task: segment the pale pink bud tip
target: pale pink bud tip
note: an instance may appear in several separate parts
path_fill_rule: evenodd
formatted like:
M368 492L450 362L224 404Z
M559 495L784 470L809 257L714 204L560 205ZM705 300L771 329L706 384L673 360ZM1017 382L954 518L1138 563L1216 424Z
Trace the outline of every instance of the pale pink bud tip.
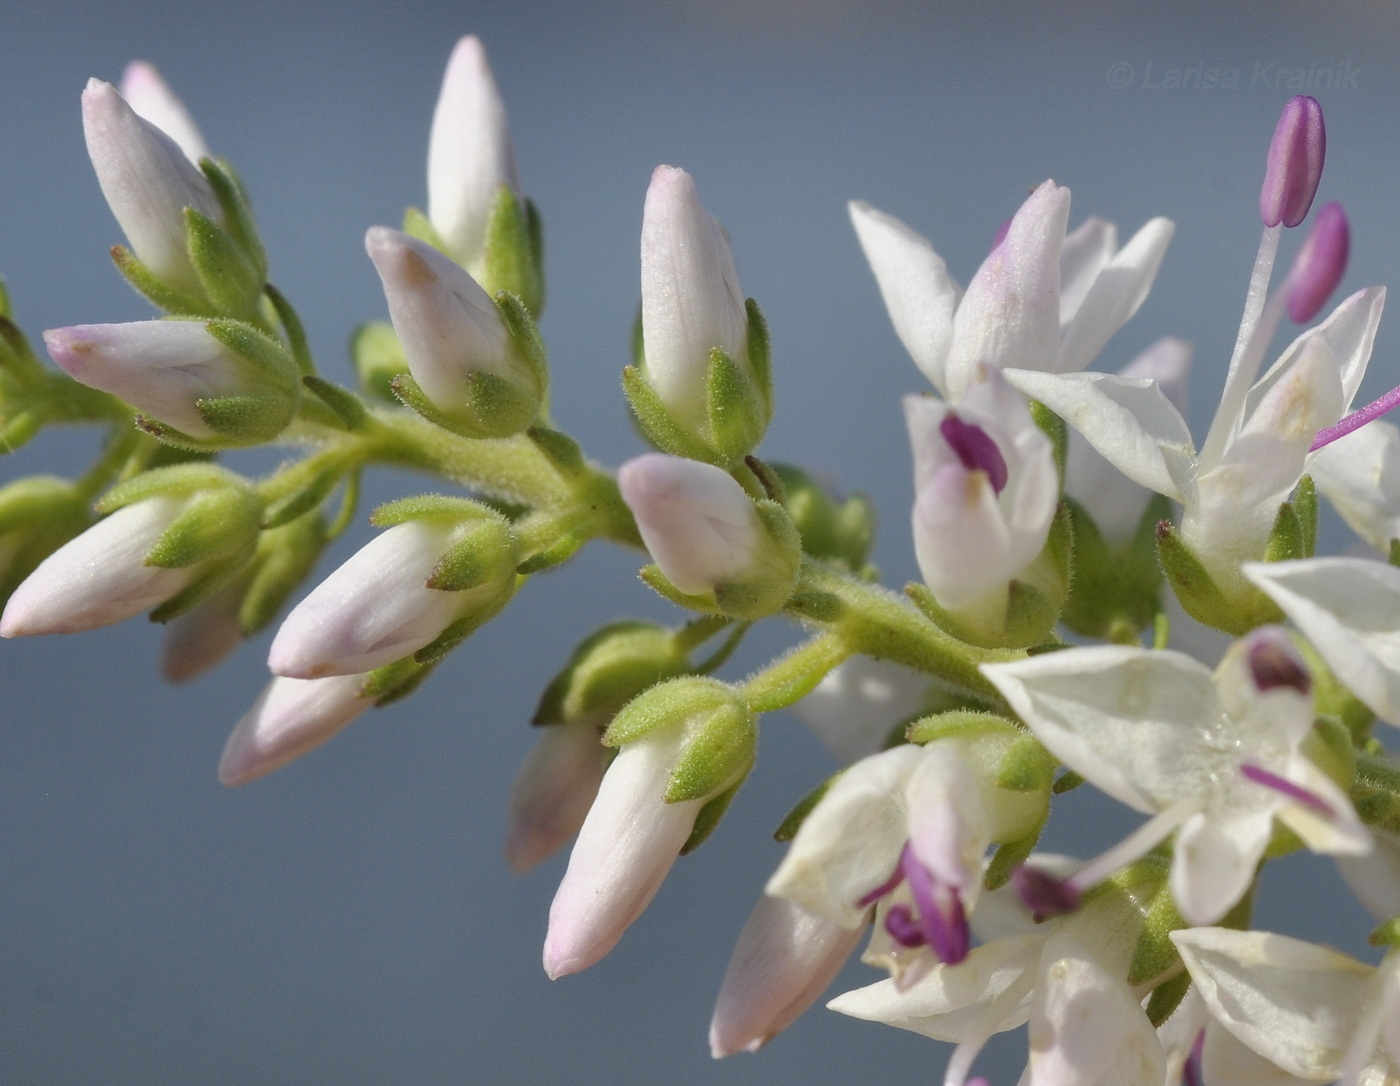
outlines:
M1309 234L1295 260L1289 278L1287 307L1290 318L1296 323L1306 323L1316 316L1338 285L1345 271L1349 256L1350 236L1348 220L1340 204L1331 201L1321 209Z
M1264 225L1293 227L1304 221L1315 195L1324 165L1326 140L1322 111L1317 99L1300 94L1290 99L1283 109L1268 152L1265 177L1260 196L1260 210Z

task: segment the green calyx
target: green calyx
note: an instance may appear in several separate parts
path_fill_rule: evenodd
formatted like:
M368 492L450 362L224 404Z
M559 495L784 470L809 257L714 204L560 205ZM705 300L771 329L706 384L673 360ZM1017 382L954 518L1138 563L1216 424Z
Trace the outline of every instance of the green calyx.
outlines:
M1166 578L1186 613L1204 624L1236 636L1241 636L1258 626L1283 621L1285 617L1275 604L1259 590L1243 582L1228 596L1200 559L1190 548L1170 521L1164 520L1157 525L1156 534L1158 558Z
M625 620L607 624L576 647L567 665L546 686L531 722L546 725L591 721L603 726L629 701L658 682L684 674L689 668L685 649L672 630L649 622Z

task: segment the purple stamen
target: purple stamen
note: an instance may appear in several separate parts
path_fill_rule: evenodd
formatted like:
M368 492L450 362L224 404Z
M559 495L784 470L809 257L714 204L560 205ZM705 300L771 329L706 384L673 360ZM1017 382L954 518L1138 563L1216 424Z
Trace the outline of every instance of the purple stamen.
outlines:
M1287 310L1294 323L1303 324L1313 319L1336 288L1344 274L1349 255L1349 224L1341 205L1334 200L1322 208L1308 236L1295 259L1288 278Z
M1058 878L1042 870L1023 865L1013 870L1012 881L1016 892L1038 923L1046 919L1067 914L1079 908L1081 892L1070 880Z
M911 909L905 905L893 905L887 911L884 922L886 930L895 941L906 948L915 948L926 945L927 941L919 921L913 917Z
M963 421L953 412L949 410L940 424L940 431L944 439L968 471L980 470L986 473L995 493L1000 494L1006 485L1009 475L1006 462L995 442L981 427Z
M1315 793L1266 769L1249 763L1241 764L1241 772L1247 779L1285 795L1328 819L1336 817L1336 812L1328 803Z
M970 935L964 907L957 887L939 882L913 854L912 849L906 848L904 863L905 874L916 905L923 934L934 953L945 963L957 964L966 957L970 943Z
M1345 417L1333 426L1319 431L1310 447L1309 452L1316 451L1396 408L1400 403L1400 386L1386 393L1373 402Z
M1307 695L1311 688L1311 677L1302 663L1294 656L1286 642L1276 637L1258 636L1248 648L1247 660L1256 689L1261 693L1280 688L1290 688L1302 695ZM1273 633L1285 638L1277 628L1270 628Z
M1203 1061L1203 1052L1205 1040L1205 1031L1203 1028L1198 1034L1193 1044L1191 1053L1185 1063L1183 1070L1183 1080L1184 1086L1204 1086Z
M1260 195L1260 211L1264 224L1268 227L1299 225L1306 216L1317 190L1324 164L1326 143L1324 122L1320 104L1310 96L1298 95L1288 101L1282 112L1268 151L1265 176Z
M910 845L906 843L896 864L894 871L885 882L881 884L858 900L857 906L863 908L877 901L892 892L904 881L906 857L910 855Z

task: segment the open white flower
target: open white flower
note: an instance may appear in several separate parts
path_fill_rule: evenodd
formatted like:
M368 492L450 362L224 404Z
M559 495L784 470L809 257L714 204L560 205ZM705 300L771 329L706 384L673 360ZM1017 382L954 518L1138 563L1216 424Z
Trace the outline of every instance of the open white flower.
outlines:
M1400 1081L1400 953L1392 951L1377 969L1333 950L1281 935L1264 932L1203 928L1173 932L1171 936L1212 1015L1240 1041L1287 1073L1309 1081L1341 1080L1341 1086L1379 1086Z
M1172 892L1184 917L1193 924L1214 923L1246 893L1278 819L1318 853L1351 854L1367 853L1372 843L1344 791L1301 753L1299 746L1313 725L1311 679L1283 629L1265 626L1234 645L1215 673L1183 653L1112 646L1070 649L1010 663L983 665L983 671L1053 755L1106 793L1153 818L1128 839L1082 869L1070 881L1086 889L1177 831L1171 879Z
M1375 420L1321 448L1307 468L1318 489L1333 505L1345 521L1361 538L1384 553L1388 552L1391 540L1400 538L1400 429L1388 422Z
M1147 295L1171 237L1174 224L1162 218L1150 220L1120 251L1114 225L1093 217L1066 236L1070 191L1047 180L1024 203L963 294L928 241L898 220L859 201L849 204L853 224L880 288L896 332L918 366L944 397L959 402L982 364L1070 373L1088 365L1112 336L1134 314Z

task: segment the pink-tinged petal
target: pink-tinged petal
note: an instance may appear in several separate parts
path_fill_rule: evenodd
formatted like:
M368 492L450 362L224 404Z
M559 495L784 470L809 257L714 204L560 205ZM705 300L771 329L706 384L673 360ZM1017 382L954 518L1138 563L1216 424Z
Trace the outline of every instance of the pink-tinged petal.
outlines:
M242 581L236 582L170 623L167 627L162 646L161 673L170 682L183 682L205 672L224 660L243 643L245 636L238 614L246 586Z
M347 675L308 680L275 676L229 736L218 766L219 781L228 787L242 785L279 768L324 743L374 704L373 699L359 696L365 675Z
M12 594L0 619L0 636L10 637L41 634L78 632L119 622L162 603L186 587L198 573L199 566L172 569L147 565L144 559L183 509L181 500L171 497L154 497L120 508L48 556Z
M1005 240L989 255L970 283L958 309L945 377L949 396L955 403L960 400L982 364L1003 368L1040 368L1056 355L1059 339L1059 263L1069 209L1069 191L1048 180L1037 189L1014 216Z
M926 239L897 219L858 200L847 206L860 243L873 271L896 334L921 371L940 392L947 395L944 370L952 339L959 288L950 277L945 264Z
M128 63L120 83L120 94L140 117L154 125L174 141L192 163L198 164L199 160L211 154L191 114L169 87L153 65L139 60Z
M646 376L662 401L682 423L699 428L706 422L706 379L711 351L718 347L743 369L747 369L747 313L729 244L722 229L700 202L694 181L683 169L662 165L655 169L646 195L641 242L642 326Z
M665 804L664 797L682 738L676 729L661 730L623 748L609 767L571 853L569 864L551 906L543 955L544 969L552 979L583 970L604 957L649 904L692 831L704 799Z
M483 274L488 221L499 188L505 184L519 197L521 190L505 110L481 41L472 35L458 40L447 66L431 127L428 160L428 217L445 244L449 254L475 276Z
M542 727L514 782L509 801L505 854L512 871L521 874L553 854L579 831L597 795L610 751L602 745L598 728L590 720Z
M624 500L634 514L648 551L666 576L683 592L699 594L713 590L717 584L744 579L760 555L761 531L753 503L740 486L724 470L705 463L659 454L648 454L625 463L618 471L618 484Z
M789 901L763 895L743 927L723 979L710 1026L709 1041L712 1054L716 1059L744 1050L755 1051L797 1019L827 988L864 935L862 928L851 929L814 914Z

